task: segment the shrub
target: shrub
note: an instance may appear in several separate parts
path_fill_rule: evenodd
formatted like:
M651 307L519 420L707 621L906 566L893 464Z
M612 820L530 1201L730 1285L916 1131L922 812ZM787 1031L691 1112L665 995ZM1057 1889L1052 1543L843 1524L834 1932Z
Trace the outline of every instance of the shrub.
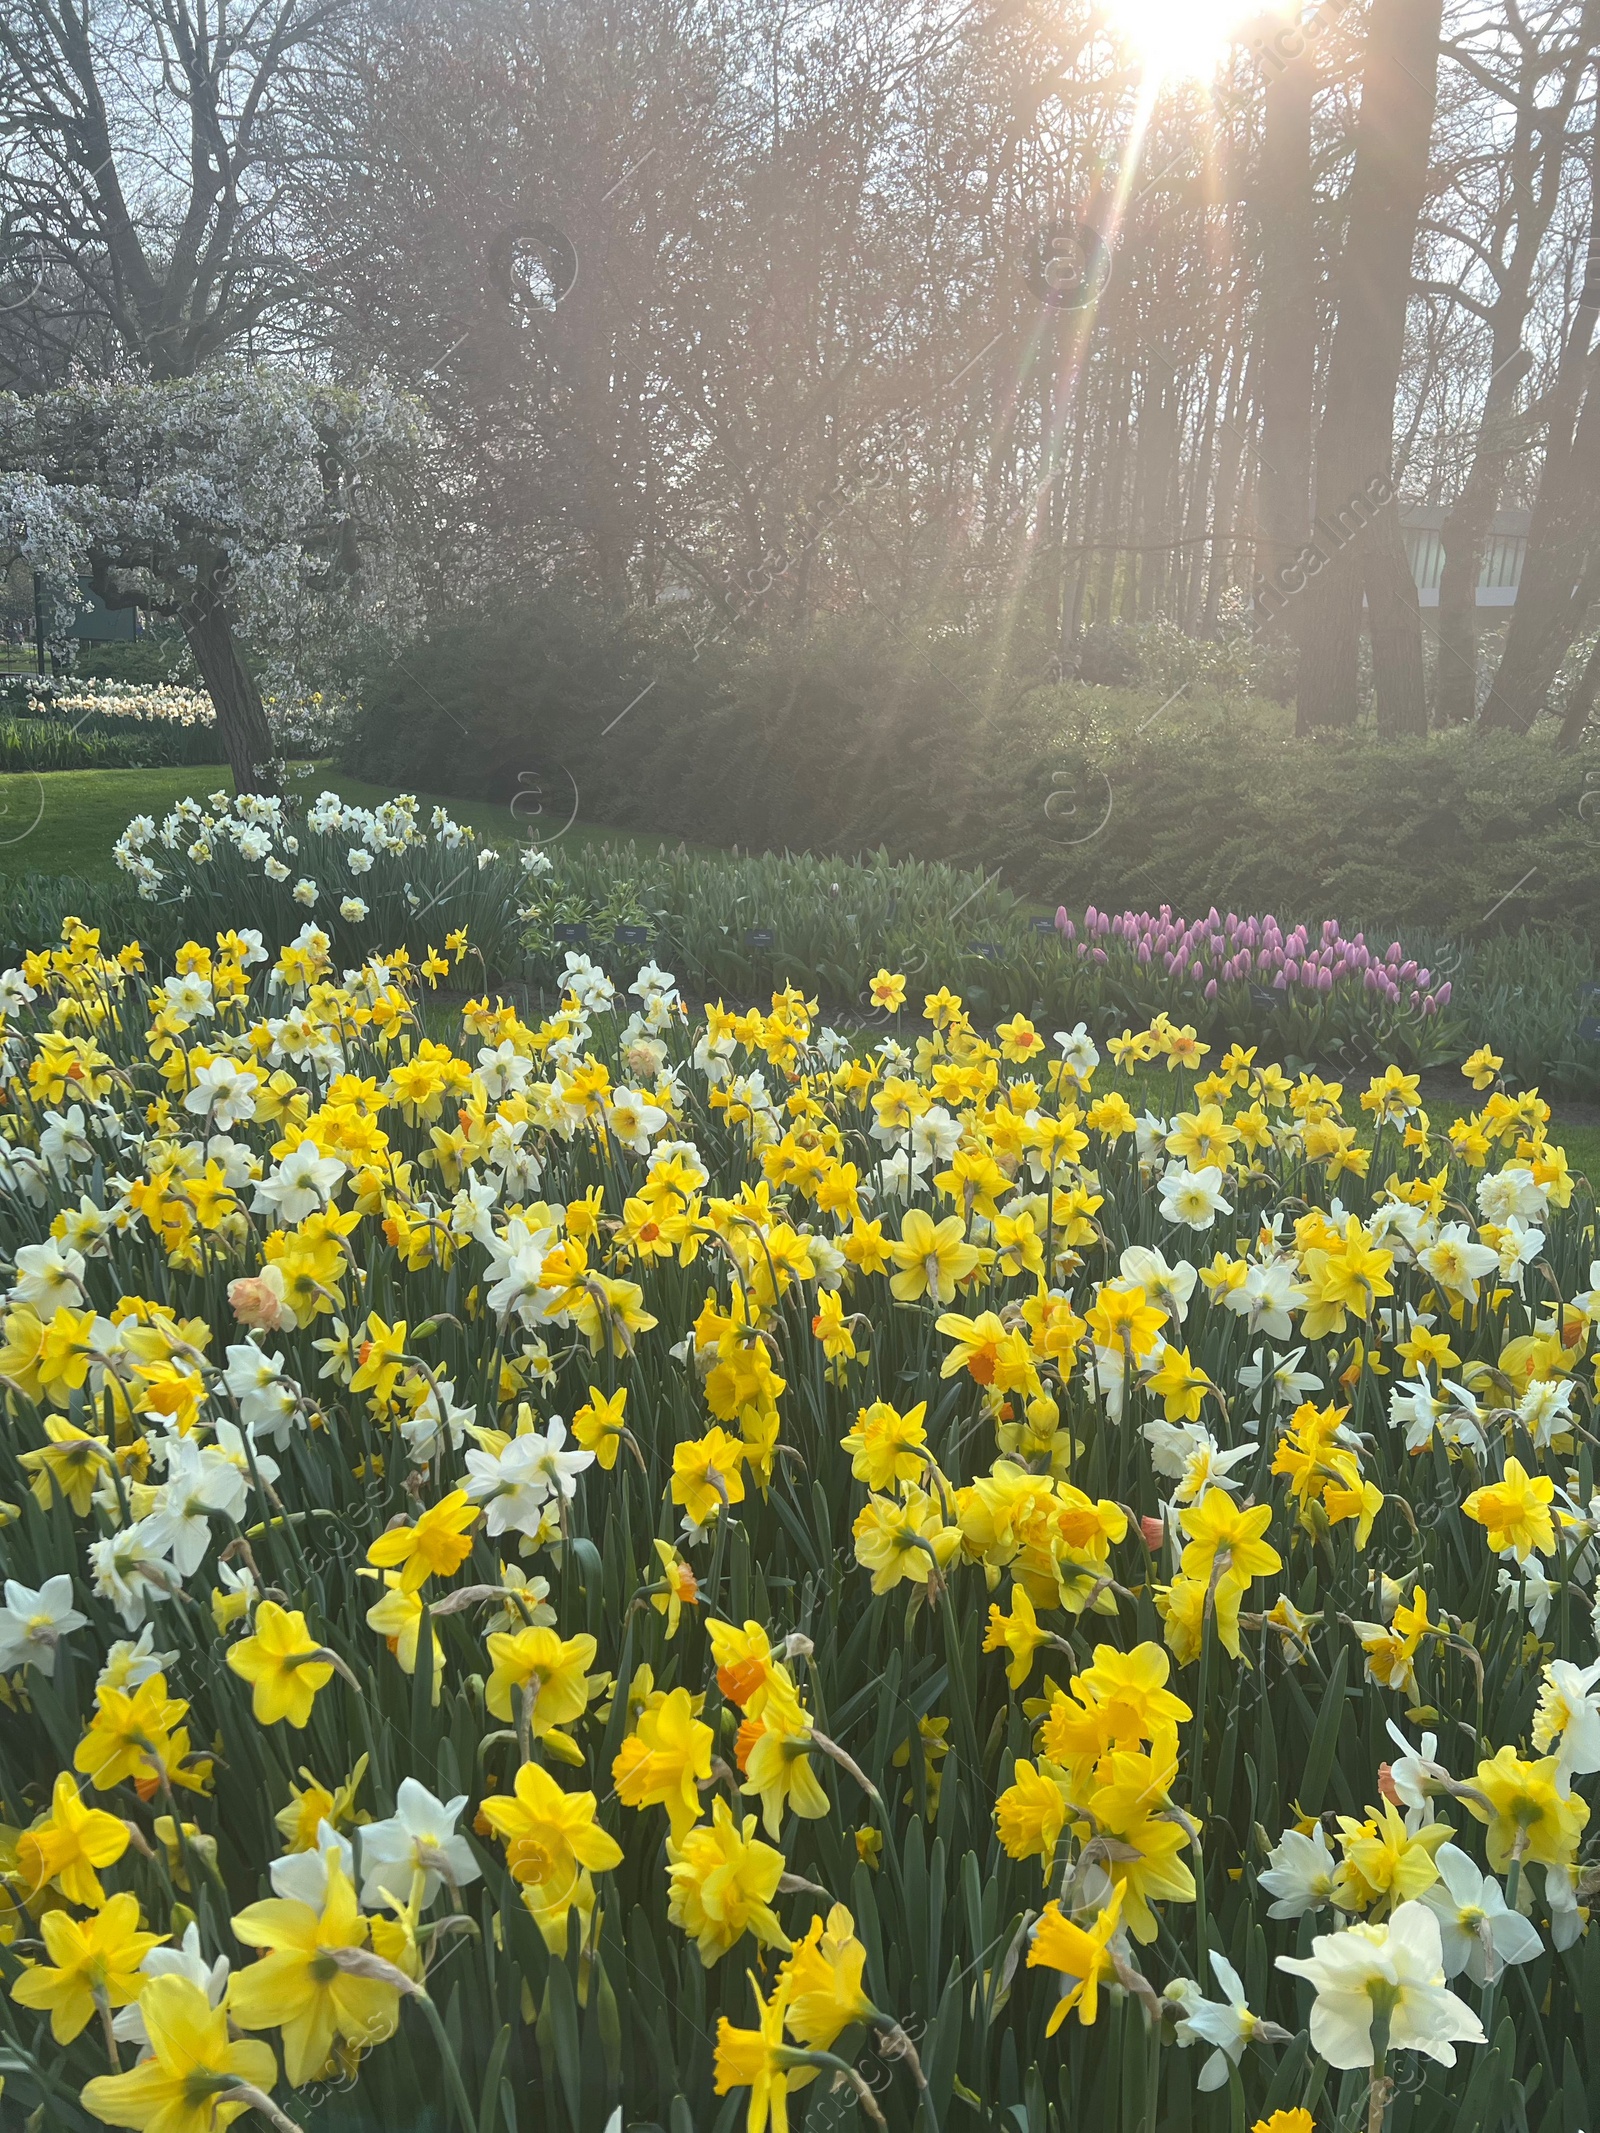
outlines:
M1125 689L1031 686L1021 658L998 668L989 647L956 631L917 639L867 621L829 624L802 641L737 651L719 642L699 651L643 617L606 620L549 594L521 608L416 645L370 686L344 756L353 772L465 795L514 800L520 778L555 778L563 794L575 786L585 820L721 844L845 853L879 848L1002 871L1009 887L1052 904L1269 910L1309 917L1329 908L1374 930L1433 928L1475 938L1510 923L1600 928L1597 828L1580 813L1591 764L1544 739L1459 733L1384 745L1364 733L1297 742L1278 708L1240 695Z

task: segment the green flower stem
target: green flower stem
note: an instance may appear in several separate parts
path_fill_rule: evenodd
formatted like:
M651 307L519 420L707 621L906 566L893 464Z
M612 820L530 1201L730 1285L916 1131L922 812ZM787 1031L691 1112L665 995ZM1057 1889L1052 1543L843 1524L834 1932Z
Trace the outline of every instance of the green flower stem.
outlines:
M463 2133L477 2133L477 2124L458 2063L448 2038L443 2019L435 2002L426 1992L419 1988L411 1995L421 2007L433 2031L447 2074Z

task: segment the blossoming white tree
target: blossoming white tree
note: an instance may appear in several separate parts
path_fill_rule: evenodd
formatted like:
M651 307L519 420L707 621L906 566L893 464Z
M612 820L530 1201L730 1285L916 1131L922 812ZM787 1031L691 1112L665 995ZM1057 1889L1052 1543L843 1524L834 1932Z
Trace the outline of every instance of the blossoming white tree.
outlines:
M412 404L379 383L346 391L283 371L228 366L166 381L68 386L27 399L0 395L0 560L19 557L41 572L59 614L74 604L85 579L110 606L138 606L179 621L209 694L239 790L271 789L274 748L256 682L240 653L236 628L269 653L325 652L357 620L404 608L405 499L421 433Z

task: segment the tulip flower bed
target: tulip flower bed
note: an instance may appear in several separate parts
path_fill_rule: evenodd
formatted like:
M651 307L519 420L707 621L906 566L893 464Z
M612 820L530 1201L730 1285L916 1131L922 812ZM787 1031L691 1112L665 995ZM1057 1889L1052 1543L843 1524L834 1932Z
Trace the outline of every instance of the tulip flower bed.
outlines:
M1397 1067L1348 1092L1158 1019L1110 1048L1167 1072L1166 1112L1134 1117L1081 1029L1050 1037L1015 1015L986 1038L948 988L915 1003L889 969L871 982L892 1034L847 1044L797 992L691 1022L669 974L648 963L624 991L576 951L547 1021L476 998L448 1043L423 1031L427 989L463 967L465 936L338 973L314 923L272 958L248 930L188 943L161 971L76 925L3 976L0 1369L0 2062L8 2124L204 2133L228 2123L402 2129L1066 2128L1578 2127L1600 2102L1590 1809L1600 1757L1593 1364L1600 1295L1591 1188L1570 1175L1537 1095L1506 1096L1482 1052L1469 1065L1482 1107L1442 1138Z

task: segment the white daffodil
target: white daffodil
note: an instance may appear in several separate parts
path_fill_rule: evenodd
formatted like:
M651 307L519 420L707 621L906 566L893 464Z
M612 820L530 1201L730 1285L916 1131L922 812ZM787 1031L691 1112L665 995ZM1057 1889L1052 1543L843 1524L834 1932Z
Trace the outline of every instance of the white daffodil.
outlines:
M1380 2004L1389 2010L1387 2048L1392 2051L1417 2050L1447 2067L1456 2064L1456 2043L1484 2043L1485 2035L1477 2015L1445 1985L1439 1918L1424 1902L1413 1900L1400 1904L1385 1924L1358 1923L1335 1933L1316 1936L1309 1958L1278 1957L1276 1967L1308 1981L1316 1992L1309 2025L1312 2047L1329 2065L1343 2070L1374 2065L1373 2026Z
M1432 1731L1423 1733L1418 1747L1414 1748L1391 1719L1387 1724L1388 1735L1402 1753L1390 1766L1391 1781L1400 1800L1411 1813L1411 1817L1432 1818L1432 1801L1451 1784L1450 1772L1436 1759L1437 1737Z
M911 1120L909 1129L911 1150L914 1161L948 1163L960 1145L964 1129L942 1104L933 1104Z
M202 1952L198 1924L189 1922L177 1947L157 1947L148 1951L139 1966L144 1977L179 1976L203 1990L212 2008L222 2004L230 1973L230 1961L225 1955L208 1964ZM141 2059L149 2055L150 2041L138 2001L117 2011L111 2026L118 2041L139 2045Z
M1439 1919L1444 1975L1451 1979L1464 1971L1481 1988L1505 1968L1532 1960L1542 1949L1541 1937L1529 1921L1507 1907L1499 1881L1481 1872L1469 1855L1448 1843L1434 1854L1440 1878L1419 1898Z
M96 1680L96 1690L108 1688L127 1691L136 1689L156 1673L164 1673L178 1663L179 1653L155 1650L153 1625L146 1624L136 1639L117 1640L111 1645Z
M1070 1030L1055 1032L1053 1041L1062 1050L1064 1064L1077 1079L1086 1085L1099 1065L1101 1055L1089 1035L1086 1024L1081 1021Z
M159 1538L145 1520L139 1520L121 1531L90 1543L85 1554L96 1595L114 1606L129 1631L143 1627L148 1602L167 1597L173 1588L173 1575Z
M504 1236L485 1240L490 1262L486 1275L488 1307L503 1321L513 1314L530 1330L553 1318L557 1291L545 1288L542 1281L543 1263L557 1242L555 1228L531 1229L519 1215L509 1220Z
M667 1113L635 1090L622 1089L615 1092L607 1112L607 1123L619 1143L637 1155L648 1155L652 1136L667 1123Z
M1251 2041L1271 2042L1284 2041L1289 2033L1255 2015L1248 2007L1245 1988L1231 1962L1213 1949L1209 1959L1226 1998L1218 2004L1199 1997L1198 1987L1184 1997L1185 2012L1175 2031L1177 2042L1185 2047L1199 2040L1215 2047L1202 2066L1195 2086L1204 2093L1225 2085L1231 2068L1238 2065Z
M184 1098L184 1108L193 1115L210 1118L214 1127L223 1132L254 1117L260 1079L253 1069L229 1058L219 1057L211 1060L197 1070L193 1085Z
M287 1441L300 1404L299 1387L283 1373L281 1354L269 1356L249 1342L228 1347L223 1382L238 1401L242 1423L253 1444L261 1436L280 1444Z
M467 1428L476 1420L476 1407L455 1405L453 1380L441 1379L427 1384L423 1397L408 1419L400 1425L400 1433L405 1442L409 1458L418 1465L426 1465L448 1444L455 1449L461 1448Z
M1219 1213L1232 1213L1232 1204L1222 1196L1223 1173L1217 1165L1206 1165L1196 1172L1185 1165L1174 1165L1159 1180L1162 1217L1168 1222L1183 1225L1196 1232L1208 1230Z
M1137 1157L1142 1168L1147 1168L1160 1160L1166 1153L1166 1141L1171 1130L1170 1122L1148 1110L1135 1121L1135 1147Z
M87 1623L88 1618L74 1608L71 1576L63 1573L52 1576L37 1590L7 1578L4 1588L4 1605L0 1609L0 1673L7 1673L21 1666L35 1666L45 1677L54 1677L59 1640Z
M1466 1223L1452 1223L1442 1227L1435 1242L1417 1253L1417 1263L1439 1289L1471 1306L1477 1303L1480 1279L1499 1268L1499 1254L1488 1246L1475 1242Z
M1132 1245L1124 1248L1119 1261L1119 1275L1123 1281L1135 1283L1144 1289L1148 1299L1167 1312L1173 1324L1181 1325L1185 1322L1191 1298L1198 1279L1196 1269L1186 1260L1180 1258L1170 1265L1158 1250L1148 1246Z
M1158 1420L1145 1424L1142 1433L1151 1447L1152 1466L1157 1473L1176 1482L1174 1501L1182 1505L1197 1501L1207 1487L1216 1486L1231 1491L1241 1485L1230 1477L1230 1468L1257 1454L1257 1446L1250 1444L1224 1451L1200 1422L1177 1424Z
M1548 1449L1554 1436L1560 1433L1569 1433L1572 1421L1571 1404L1574 1388L1571 1380L1533 1380L1516 1406L1517 1417L1538 1449Z
M13 968L0 972L0 1012L13 1016L18 1014L37 997L36 989L29 985L20 970Z
M72 1104L65 1113L47 1109L45 1126L39 1137L39 1151L57 1177L64 1179L71 1168L85 1166L94 1160L94 1149L88 1137L82 1105Z
M1497 1590L1510 1606L1525 1615L1535 1636L1542 1636L1547 1625L1551 1607L1560 1592L1560 1585L1544 1576L1538 1567L1537 1558L1531 1557L1516 1570L1503 1566L1498 1571Z
M1533 1743L1540 1755L1556 1755L1558 1789L1569 1792L1572 1778L1600 1772L1600 1695L1595 1692L1600 1679L1600 1659L1581 1669L1568 1661L1556 1660L1543 1667L1543 1683L1533 1719Z
M1542 1218L1547 1208L1547 1195L1527 1165L1512 1163L1496 1174L1487 1175L1479 1181L1476 1192L1479 1209L1487 1223L1503 1225L1514 1217L1524 1221L1533 1221Z
M519 1053L512 1039L507 1038L498 1045L480 1047L478 1054L480 1080L487 1097L497 1102L524 1089L532 1073L532 1060Z
M1255 1394L1258 1406L1269 1401L1272 1406L1293 1408L1309 1393L1322 1390L1324 1382L1320 1376L1298 1369L1307 1351L1302 1345L1283 1356L1275 1356L1266 1348L1258 1348L1249 1363L1238 1368L1237 1379L1242 1388Z
M1259 1876L1260 1886L1275 1898L1267 1915L1277 1918L1296 1918L1327 1906L1332 1900L1335 1861L1320 1823L1308 1834L1293 1830L1284 1832L1269 1856L1269 1869Z
M346 1164L337 1156L323 1155L314 1143L306 1139L293 1148L266 1178L256 1185L253 1204L255 1211L270 1210L284 1225L296 1225L314 1212L326 1206L346 1175Z
M354 1854L351 1842L324 1820L318 1823L314 1848L286 1853L271 1863L269 1874L274 1894L286 1900L301 1903L320 1915L327 1897L330 1865L337 1864L346 1880L354 1881Z
M64 1249L90 1257L108 1257L112 1239L118 1227L114 1214L100 1207L85 1194L81 1194L77 1207L64 1206L57 1218L60 1242Z
M415 1779L403 1779L396 1794L396 1813L387 1820L367 1824L358 1831L362 1877L361 1901L370 1908L379 1906L386 1895L409 1904L417 1876L422 1876L422 1906L431 1904L445 1879L458 1888L480 1877L480 1870L465 1839L456 1832L456 1823L467 1802L467 1794L442 1803Z
M238 1524L246 1510L250 1481L248 1471L215 1447L199 1445L192 1436L170 1439L167 1446L167 1479L146 1522L151 1535L169 1556L181 1576L187 1578L197 1571L211 1542L211 1515L222 1515ZM264 1480L271 1482L279 1473L274 1461L257 1461Z
M30 1306L42 1317L51 1317L59 1307L82 1310L85 1300L83 1280L87 1264L80 1253L51 1241L20 1246L15 1253L16 1278L11 1293L16 1302Z
M167 1004L164 1011L175 1026L182 1029L197 1019L209 1019L215 1012L212 984L193 971L166 977L162 988Z
M1272 1340L1288 1340L1293 1332L1292 1311L1303 1308L1309 1298L1306 1289L1294 1279L1293 1269L1284 1259L1252 1263L1242 1284L1224 1291L1219 1299L1223 1306L1245 1319L1251 1334L1261 1334Z

